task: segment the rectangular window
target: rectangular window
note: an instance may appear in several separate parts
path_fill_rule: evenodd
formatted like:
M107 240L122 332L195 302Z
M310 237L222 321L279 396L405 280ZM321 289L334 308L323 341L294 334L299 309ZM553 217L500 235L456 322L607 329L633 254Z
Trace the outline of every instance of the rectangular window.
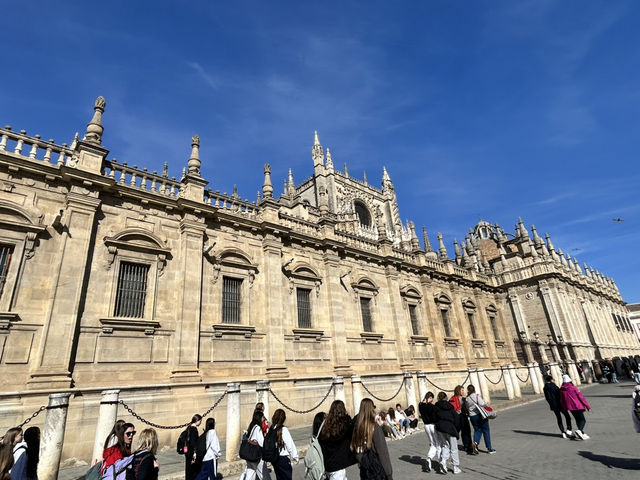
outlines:
M242 279L223 277L222 315L222 323L235 324L240 324L240 296Z
M615 325L618 330L621 330L621 326L619 321L616 315L612 313L612 317L614 321Z
M419 328L417 314L417 309L416 305L408 305L409 312L411 324L413 335L419 335Z
M362 316L363 328L365 332L372 332L372 322L370 305L372 300L369 298L360 297L360 301L361 311Z
M489 319L491 327L493 332L494 338L495 340L499 340L500 338L498 327L495 315L489 315Z
M296 289L297 297L298 328L311 328L311 308L310 299L311 289L298 288Z
M10 263L11 258L13 251L13 246L9 245L0 245L0 298L4 290L5 285Z
M147 291L147 278L149 270L149 265L140 264L128 262L121 262L120 264L114 313L114 316L118 317L139 318L143 318Z
M474 318L474 314L470 312L467 312L467 316L471 331L472 337L472 338L476 339L479 338L477 335L476 327Z
M441 309L440 311L443 323L444 330L445 334L445 337L452 337L452 333L448 309Z

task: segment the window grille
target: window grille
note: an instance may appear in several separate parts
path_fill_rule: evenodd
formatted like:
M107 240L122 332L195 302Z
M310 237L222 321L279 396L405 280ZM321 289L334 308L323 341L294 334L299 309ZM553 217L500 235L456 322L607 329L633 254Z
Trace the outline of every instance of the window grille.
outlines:
M475 323L474 314L471 312L467 312L467 316L471 331L472 337L472 338L476 339L480 337L477 336L476 326Z
M448 309L442 309L440 310L444 329L446 338L447 337L452 337L451 323L450 322L449 313Z
M615 325L618 330L621 330L621 325L616 315L612 313L612 317L614 321Z
M5 285L10 263L11 258L13 251L13 246L9 245L0 245L0 298L4 290Z
M121 262L120 267L118 281L114 314L117 317L144 318L144 310L147 291L147 278L149 270L149 265L140 264L128 262Z
M489 319L495 340L499 340L500 338L499 332L495 315L489 315Z
M416 305L408 305L409 313L411 324L413 335L419 335L419 328L417 316L417 309Z
M311 328L311 308L310 299L311 289L297 288L296 292L297 294L297 302L298 324L298 328Z
M366 332L372 332L372 321L370 305L372 300L369 298L361 297L360 300L361 311L363 326L363 330Z
M240 295L242 279L223 277L222 317L222 323L236 324L240 324Z

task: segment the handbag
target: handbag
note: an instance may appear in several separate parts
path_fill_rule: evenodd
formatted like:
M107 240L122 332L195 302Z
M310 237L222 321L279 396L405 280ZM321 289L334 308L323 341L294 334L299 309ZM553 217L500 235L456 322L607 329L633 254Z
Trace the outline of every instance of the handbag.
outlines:
M245 434L243 437L239 451L239 457L244 460L248 462L257 463L262 459L262 448L260 445L254 444L249 441L249 437ZM256 426L253 427L256 428Z
M497 412L487 404L483 405L485 406L481 406L470 396L469 396L476 406L480 416L485 419L493 419L497 418Z

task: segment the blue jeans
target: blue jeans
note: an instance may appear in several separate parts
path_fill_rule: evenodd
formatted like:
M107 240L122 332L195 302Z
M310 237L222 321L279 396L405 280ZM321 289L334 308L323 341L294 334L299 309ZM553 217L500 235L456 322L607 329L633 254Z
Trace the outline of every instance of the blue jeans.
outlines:
M195 480L215 480L216 476L214 460L210 460L202 462L202 467L198 475Z
M485 418L482 418L479 414L470 416L470 421L474 428L474 432L473 439L476 444L478 444L482 435L484 439L485 445L489 451L493 451L491 444L489 420Z
M272 463L277 480L292 480L292 468L291 463L289 457L284 455L280 455L277 462Z

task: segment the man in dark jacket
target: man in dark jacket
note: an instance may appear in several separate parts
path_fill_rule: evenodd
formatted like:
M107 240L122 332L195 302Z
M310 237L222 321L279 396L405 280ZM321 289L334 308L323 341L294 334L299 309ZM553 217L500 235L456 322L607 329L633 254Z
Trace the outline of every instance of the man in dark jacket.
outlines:
M461 473L459 466L459 458L457 441L458 435L459 422L458 415L454 408L448 400L446 392L440 392L437 398L438 400L435 405L437 407L435 428L438 433L441 447L440 462L440 473L447 474L447 460L451 457L453 465L453 474Z
M567 411L562 411L560 400L560 388L556 385L552 376L549 375L545 377L545 385L543 389L546 401L548 402L551 411L553 411L556 417L558 426L561 432L563 438L569 438L573 437L571 422L571 417ZM561 413L564 415L566 422L568 428L564 429Z

